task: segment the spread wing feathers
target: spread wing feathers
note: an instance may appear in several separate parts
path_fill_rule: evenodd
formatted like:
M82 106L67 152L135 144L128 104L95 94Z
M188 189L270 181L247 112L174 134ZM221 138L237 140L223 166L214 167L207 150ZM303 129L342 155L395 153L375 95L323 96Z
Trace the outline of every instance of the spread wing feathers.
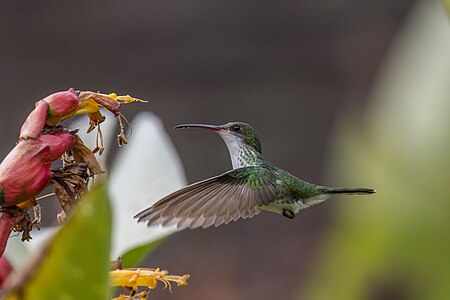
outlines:
M276 198L275 179L274 172L265 167L252 167L237 169L197 183L192 184L173 193L158 201L151 207L141 212L134 217L140 222L147 222L148 227L159 225L166 226L175 225L180 229L216 226L243 218L250 218L261 212L261 206L269 204Z

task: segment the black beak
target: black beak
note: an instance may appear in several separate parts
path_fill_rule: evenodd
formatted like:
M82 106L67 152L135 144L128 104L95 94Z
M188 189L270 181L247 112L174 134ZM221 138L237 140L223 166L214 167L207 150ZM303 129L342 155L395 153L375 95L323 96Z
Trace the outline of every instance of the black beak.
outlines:
M223 126L212 125L206 124L180 124L182 125L178 125L173 129L177 129L194 128L199 128L211 130L215 131L219 131L224 129Z

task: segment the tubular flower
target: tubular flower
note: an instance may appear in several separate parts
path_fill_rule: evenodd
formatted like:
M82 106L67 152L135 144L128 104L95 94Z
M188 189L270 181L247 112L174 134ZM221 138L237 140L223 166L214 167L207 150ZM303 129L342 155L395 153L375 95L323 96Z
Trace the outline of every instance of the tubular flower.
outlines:
M48 134L44 134L39 137L39 141L40 140L49 145L50 149L50 160L53 161L61 157L74 143L76 139L75 135L71 133L62 130L58 130L52 132Z
M34 110L30 113L22 127L20 133L20 139L38 138L44 128L45 125L53 126L62 121L74 115L80 105L80 102L77 94L73 88L72 88L67 91L54 93L37 102Z
M34 197L46 187L52 176L50 168L51 161L50 156L50 146L46 143L40 140L28 140L19 142L7 156L0 165L0 206L11 206Z
M187 280L189 279L189 275L178 276L176 275L171 275L166 271L158 269L160 268L154 269L139 268L137 269L127 269L110 271L110 275L112 286L121 286L125 288L130 289L133 291L131 296L135 296L136 290L137 292L137 287L146 287L150 289L156 288L158 281L162 282L164 284L165 288L169 288L171 291L171 283L175 283L179 286L187 285ZM136 299L134 298L127 298L123 294L117 299Z
M79 99L78 94L72 87L67 91L59 92L52 94L41 100L46 102L49 106L48 113L46 120L46 125L53 126L64 120L73 116L79 108L81 104Z
M40 100L35 105L35 109L31 112L22 126L20 133L20 139L37 138L40 136L43 129L46 123L46 119L48 114L49 106L47 102Z
M38 139L20 140L17 144L0 165L0 206L10 206L15 205L33 198L45 188L52 178L51 162L57 159L73 145L75 141L74 134L60 130L41 135Z

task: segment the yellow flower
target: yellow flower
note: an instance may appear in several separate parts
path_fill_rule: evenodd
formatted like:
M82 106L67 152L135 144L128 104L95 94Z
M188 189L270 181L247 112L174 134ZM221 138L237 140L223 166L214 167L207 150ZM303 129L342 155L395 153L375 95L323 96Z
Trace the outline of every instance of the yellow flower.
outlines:
M158 269L140 268L134 269L127 269L110 271L110 275L112 286L120 286L131 289L136 292L137 287L146 287L150 289L156 289L158 281L162 282L167 289L171 290L171 284L175 283L179 286L187 285L187 280L189 279L189 275L178 276L176 275L169 275L168 271ZM115 299L128 299L118 297L120 298ZM120 296L124 297L123 295Z

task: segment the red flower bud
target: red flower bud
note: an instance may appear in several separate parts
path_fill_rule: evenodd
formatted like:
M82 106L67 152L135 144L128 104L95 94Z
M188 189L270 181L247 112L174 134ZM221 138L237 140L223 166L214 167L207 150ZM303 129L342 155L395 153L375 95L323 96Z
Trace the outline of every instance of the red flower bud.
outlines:
M49 106L49 109L46 124L53 126L62 121L74 115L80 106L80 102L78 96L73 88L72 88L67 91L62 92L58 92L50 95L43 99Z
M48 134L44 134L38 139L46 143L50 146L50 160L53 161L57 159L66 151L72 146L75 141L75 138L73 134L59 130L61 131L55 131Z
M56 125L57 123L74 115L79 108L81 103L78 96L75 92L73 88L72 88L67 91L54 93L37 102L34 110L30 113L22 127L20 133L20 139L38 138L46 124L52 126Z
M45 142L38 140L21 140L6 157L0 165L0 190L3 195L0 199L0 206L9 206L14 205L34 197L45 188L52 176L50 169L50 146Z
M46 101L41 100L36 103L35 108L28 116L20 131L20 139L38 138L42 131L45 125L47 117L49 107Z

